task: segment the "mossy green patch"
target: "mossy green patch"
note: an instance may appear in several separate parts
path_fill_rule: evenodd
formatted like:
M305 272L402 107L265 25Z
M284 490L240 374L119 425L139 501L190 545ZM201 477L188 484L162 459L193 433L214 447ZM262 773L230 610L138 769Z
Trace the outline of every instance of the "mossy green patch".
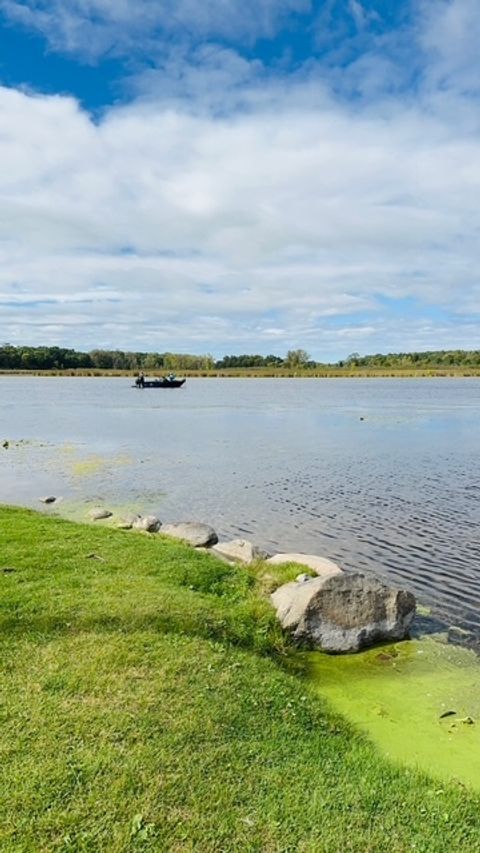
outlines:
M307 656L310 677L321 695L327 697L335 708L367 733L388 757L403 764L420 768L444 780L455 780L480 790L480 663L478 657L471 651L427 637L349 656L334 657L316 653Z

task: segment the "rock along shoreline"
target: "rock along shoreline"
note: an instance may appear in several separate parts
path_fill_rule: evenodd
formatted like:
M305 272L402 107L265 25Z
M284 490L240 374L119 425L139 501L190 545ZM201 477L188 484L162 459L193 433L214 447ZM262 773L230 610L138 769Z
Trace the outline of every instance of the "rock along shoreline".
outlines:
M232 564L240 563L246 566L262 561L266 567L289 564L298 565L300 571L295 580L279 585L269 596L282 628L298 647L320 650L332 654L354 653L378 644L407 639L416 613L416 600L411 592L387 585L360 572L346 571L330 559L317 555L298 553L280 553L272 555L245 539L220 541L214 528L204 522L188 521L164 523L155 515L122 514L117 518L111 510L104 507L96 507L87 512L87 520L94 524L107 520L119 529L136 531L149 535L160 534L186 543L196 549L204 550L219 559ZM43 503L51 505L58 500L53 495L38 499Z

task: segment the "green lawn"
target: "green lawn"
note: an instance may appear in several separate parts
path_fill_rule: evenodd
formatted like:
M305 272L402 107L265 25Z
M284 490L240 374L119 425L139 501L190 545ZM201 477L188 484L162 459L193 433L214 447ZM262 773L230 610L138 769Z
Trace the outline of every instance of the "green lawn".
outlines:
M480 851L480 799L459 786L448 788L417 774L388 765L369 742L331 712L309 685L279 631L268 602L259 595L259 572L230 567L207 555L159 537L77 524L17 509L0 508L0 851L278 851L389 851Z

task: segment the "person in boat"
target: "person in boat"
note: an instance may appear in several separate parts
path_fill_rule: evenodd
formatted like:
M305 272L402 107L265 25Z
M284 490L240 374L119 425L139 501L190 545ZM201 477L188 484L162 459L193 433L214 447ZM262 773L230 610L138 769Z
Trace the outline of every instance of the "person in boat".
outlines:
M143 372L140 372L138 377L137 379L137 383L138 387L142 387L142 389L145 385L145 377Z
M176 377L176 374L174 373L169 373L167 377L167 381L171 382L175 381Z

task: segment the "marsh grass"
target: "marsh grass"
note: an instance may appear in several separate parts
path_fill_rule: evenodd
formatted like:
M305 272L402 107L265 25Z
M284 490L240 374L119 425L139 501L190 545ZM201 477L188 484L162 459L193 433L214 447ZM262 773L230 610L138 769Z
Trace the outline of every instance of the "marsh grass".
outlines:
M314 368L259 367L255 368L220 368L195 370L189 369L179 371L179 375L189 378L357 378L464 378L480 376L480 367L472 366L452 366L438 367L387 367L321 366ZM28 370L12 369L0 369L0 376L88 377L129 378L133 381L137 375L134 371L126 370L91 368L81 368L77 369ZM149 370L149 377L162 377L165 373L165 369Z
M329 710L310 688L277 625L267 600L258 593L266 583L261 565L246 571L166 539L74 523L4 507L0 511L0 850L5 851L222 851L326 851L424 851L480 851L480 800L460 787L446 787L410 771L397 769L381 757L369 742ZM298 567L282 567L276 582L290 578Z

